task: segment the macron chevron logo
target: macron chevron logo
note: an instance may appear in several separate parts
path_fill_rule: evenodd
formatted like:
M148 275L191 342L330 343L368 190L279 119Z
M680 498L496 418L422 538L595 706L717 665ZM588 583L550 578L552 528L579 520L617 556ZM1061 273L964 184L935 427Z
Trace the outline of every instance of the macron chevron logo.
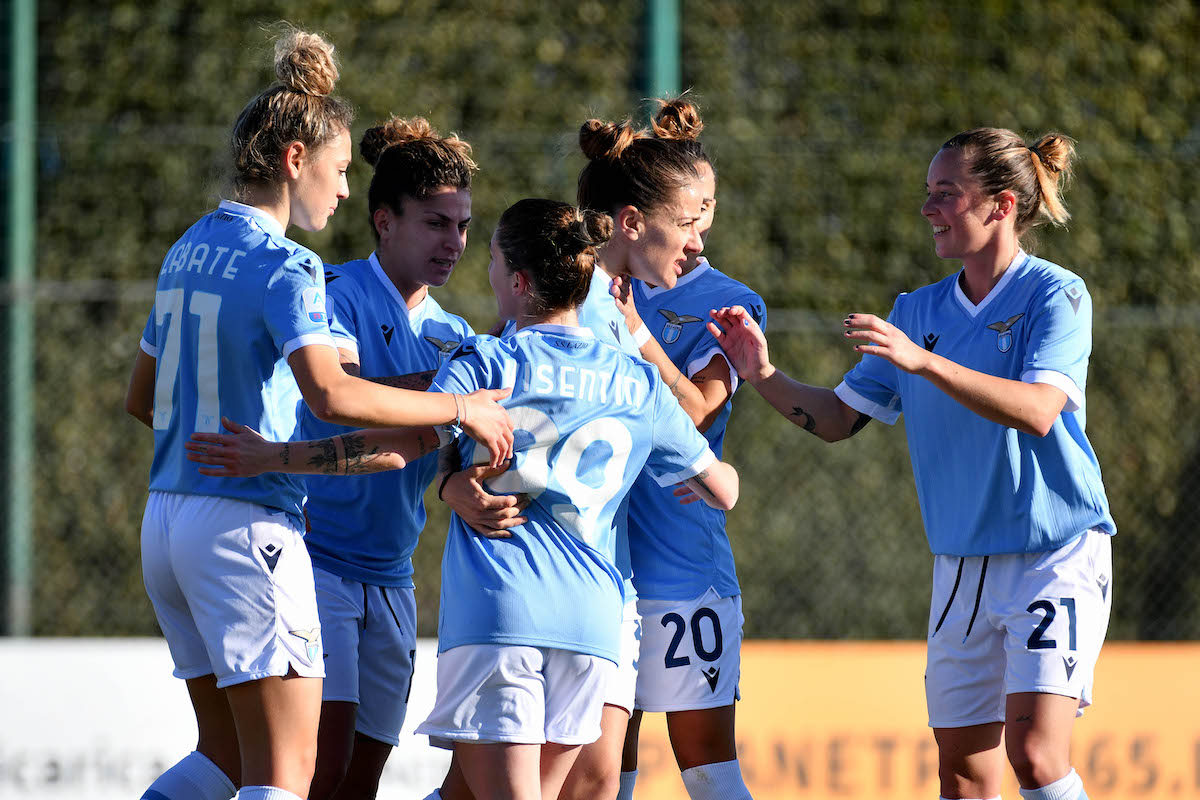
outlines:
M702 670L702 672L709 686L711 691L715 693L719 679L720 669L717 667L709 667L708 669Z
M1074 670L1078 664L1076 657L1072 655L1072 656L1063 656L1064 669L1065 668L1068 681L1071 680Z

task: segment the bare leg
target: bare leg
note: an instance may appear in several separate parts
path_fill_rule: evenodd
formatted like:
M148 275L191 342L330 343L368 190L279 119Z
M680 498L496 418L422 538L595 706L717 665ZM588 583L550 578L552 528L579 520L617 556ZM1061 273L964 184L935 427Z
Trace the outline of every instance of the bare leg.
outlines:
M1007 696L1005 739L1007 753L1021 787L1025 789L1041 788L1062 778L1070 772L1070 742L1079 702L1076 698L1040 693L1015 693Z
M306 798L314 772L321 701L321 679L300 677L293 673L287 677L271 677L227 687L226 692L235 722L241 754L241 786L265 785L277 787Z
M393 749L392 745L355 732L353 755L347 772L335 796L335 800L372 800L377 796L380 780L387 761Z
M566 745L549 742L541 746L540 761L541 795L542 800L556 800L559 796L564 782L572 768L582 748L578 745Z
M939 773L942 797L952 800L956 798L989 798L999 796L1004 768L1004 757L1000 747L1004 724L997 722L967 727L933 729L939 750Z
M463 775L476 800L542 800L542 784L540 764L542 744L474 743L455 742L454 751Z
M630 716L625 709L607 704L602 709L601 737L596 741L583 746L561 790L562 800L608 800L618 795L623 752Z
M631 772L638 769L638 748L640 737L640 728L643 712L639 710L635 710L630 717L627 728L621 762L621 772Z
M308 796L310 800L331 800L347 775L354 754L355 742L355 724L358 704L344 701L326 701L321 706L316 764L315 771Z
M185 681L196 717L199 734L196 750L215 763L236 787L241 785L241 759L234 720L225 691L216 687L216 679L213 674Z
M735 737L735 704L722 707L690 711L668 712L666 716L669 736L680 771L698 766L737 760Z

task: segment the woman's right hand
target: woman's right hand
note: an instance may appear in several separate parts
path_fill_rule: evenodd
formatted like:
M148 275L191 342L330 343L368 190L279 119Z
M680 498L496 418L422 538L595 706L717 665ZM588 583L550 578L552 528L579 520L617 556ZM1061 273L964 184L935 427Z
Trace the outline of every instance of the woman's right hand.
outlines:
M708 329L731 361L740 378L754 384L769 377L776 370L770 363L767 343L760 327L744 307L738 305L710 311L713 322L707 323Z
M469 436L488 450L490 454L490 466L498 467L513 456L513 427L507 411L497 402L511 395L511 388L504 389L484 389L462 396L464 406L461 424L464 430Z
M507 467L498 468L480 464L451 474L441 488L440 497L459 517L466 524L477 533L488 538L511 538L508 529L524 524L528 519L520 514L529 505L529 499L525 494L505 495L493 495L484 488L483 481L503 472Z

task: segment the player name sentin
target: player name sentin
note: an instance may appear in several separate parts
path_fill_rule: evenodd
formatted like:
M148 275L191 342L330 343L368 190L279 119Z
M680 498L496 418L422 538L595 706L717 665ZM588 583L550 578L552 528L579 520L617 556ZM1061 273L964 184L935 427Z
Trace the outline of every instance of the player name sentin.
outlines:
M623 405L636 408L642 404L642 384L635 376L622 375L564 364L521 364L515 381L504 383L518 387L525 394L550 395L612 405Z

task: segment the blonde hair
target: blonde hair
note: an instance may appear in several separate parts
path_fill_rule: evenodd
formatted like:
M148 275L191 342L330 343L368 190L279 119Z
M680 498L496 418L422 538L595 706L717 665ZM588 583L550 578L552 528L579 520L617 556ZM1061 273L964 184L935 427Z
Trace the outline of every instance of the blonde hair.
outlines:
M319 35L285 27L284 33L275 44L274 67L278 82L262 92L245 106L234 125L231 144L234 166L234 195L242 195L250 185L274 184L281 180L280 156L292 142L299 141L311 150L317 150L342 132L348 130L353 120L353 108L345 101L331 94L339 75L334 56L334 47Z
M1075 152L1074 141L1061 133L1052 132L1041 135L1032 146L1011 130L996 128L976 128L956 135L943 145L941 149L955 149L961 152L971 174L979 181L984 192L992 196L1004 190L1012 191L1017 200L1016 232L1018 236L1047 221L1063 227L1070 217L1063 200L1062 194L1071 177Z

